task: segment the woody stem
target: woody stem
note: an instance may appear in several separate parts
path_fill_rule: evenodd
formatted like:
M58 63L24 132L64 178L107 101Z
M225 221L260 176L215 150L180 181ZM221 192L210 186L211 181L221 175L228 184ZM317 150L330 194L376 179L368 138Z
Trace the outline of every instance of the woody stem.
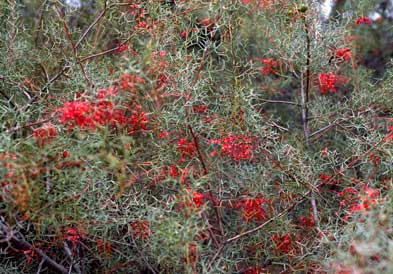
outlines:
M306 15L303 18L306 35L306 66L305 77L302 70L301 75L301 90L300 88L301 94L301 120L306 146L307 148L309 145L309 141L308 118L308 106L310 89L311 77L310 69L311 59L311 42L309 30L309 27L306 21ZM313 213L314 222L319 232L320 230L320 225L318 215L318 211L315 196L315 191L310 192L311 205Z

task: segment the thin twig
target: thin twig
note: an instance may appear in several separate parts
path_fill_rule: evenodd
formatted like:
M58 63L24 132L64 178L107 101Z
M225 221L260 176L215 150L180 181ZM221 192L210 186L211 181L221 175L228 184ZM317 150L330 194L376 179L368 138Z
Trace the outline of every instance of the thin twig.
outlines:
M40 274L43 266L46 260L44 259L42 259L38 267L36 274Z
M261 99L261 101L268 103L272 103L285 104L299 106L299 104L294 102L289 101L275 100Z
M92 29L104 16L108 10L114 7L119 6L128 6L131 4L129 3L113 3L109 5L108 6L107 1L105 1L104 4L104 8L98 15L94 20L87 28L83 33L75 44L75 47L78 48L81 44L81 42L85 39L88 34Z
M80 57L79 57L77 48L73 41L68 25L65 19L63 14L59 11L57 11L58 14L60 18L62 18L65 34L67 39L70 43L72 49L76 60L89 87L92 88L94 87L93 83L91 81L88 77L84 68L80 60Z

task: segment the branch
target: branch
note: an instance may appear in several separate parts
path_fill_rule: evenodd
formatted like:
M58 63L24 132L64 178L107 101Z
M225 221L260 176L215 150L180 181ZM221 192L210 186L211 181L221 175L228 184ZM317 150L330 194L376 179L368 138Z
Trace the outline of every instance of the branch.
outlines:
M0 229L3 233L3 234L7 235L7 239L9 239L9 242L13 242L17 245L21 247L25 250L32 250L40 256L43 261L54 270L59 273L67 274L68 272L66 268L52 259L41 250L36 248L29 243L15 236L20 235L22 235L20 233L15 231L12 229L10 229L8 225L2 221L0 221Z

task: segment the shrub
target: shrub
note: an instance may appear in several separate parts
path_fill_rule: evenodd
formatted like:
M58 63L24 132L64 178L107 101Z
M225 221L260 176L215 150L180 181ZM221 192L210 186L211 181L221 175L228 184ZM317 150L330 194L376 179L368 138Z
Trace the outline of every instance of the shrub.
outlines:
M317 1L238 1L180 1L102 1L28 2L6 1L1 4L0 98L1 114L0 182L2 267L5 273L247 273L378 273L390 270L390 189L392 181L392 99L393 72L389 65L391 38L385 34L391 22L364 16L374 7L367 1L341 1L327 21L321 15L321 7Z

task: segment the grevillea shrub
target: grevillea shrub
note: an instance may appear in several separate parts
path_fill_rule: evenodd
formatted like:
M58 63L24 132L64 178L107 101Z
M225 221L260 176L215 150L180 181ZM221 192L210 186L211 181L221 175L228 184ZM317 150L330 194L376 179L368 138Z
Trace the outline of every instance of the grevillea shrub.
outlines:
M365 273L392 273L392 234L393 72L390 61L393 41L387 7L384 12L377 1L252 0L204 1L6 1L0 2L0 249L0 273Z

